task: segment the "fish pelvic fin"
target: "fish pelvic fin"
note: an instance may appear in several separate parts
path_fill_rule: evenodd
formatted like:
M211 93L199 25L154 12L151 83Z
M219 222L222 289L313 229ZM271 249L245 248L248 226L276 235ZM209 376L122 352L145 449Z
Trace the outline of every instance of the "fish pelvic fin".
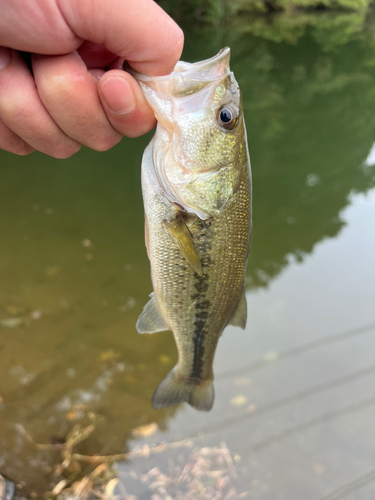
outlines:
M144 307L142 312L140 315L136 324L136 328L139 333L155 333L160 331L164 331L169 329L165 321L160 314L157 308L154 292L150 294L150 299Z
M212 380L197 381L184 378L178 375L176 368L169 372L157 388L152 398L152 404L155 409L163 408L185 402L200 411L209 411L212 407L214 399L214 390Z

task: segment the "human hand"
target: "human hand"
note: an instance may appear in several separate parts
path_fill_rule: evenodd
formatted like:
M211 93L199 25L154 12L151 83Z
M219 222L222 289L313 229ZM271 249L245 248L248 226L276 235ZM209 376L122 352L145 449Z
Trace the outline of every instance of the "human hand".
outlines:
M0 0L0 148L21 155L25 155L37 150L57 158L66 158L74 154L84 145L98 151L108 150L120 141L123 135L136 137L150 131L155 126L155 117L145 100L138 84L131 75L122 70L123 61L127 61L134 70L154 75L169 74L180 57L183 46L183 33L170 17L152 0L11 0ZM31 53L31 72L20 52Z

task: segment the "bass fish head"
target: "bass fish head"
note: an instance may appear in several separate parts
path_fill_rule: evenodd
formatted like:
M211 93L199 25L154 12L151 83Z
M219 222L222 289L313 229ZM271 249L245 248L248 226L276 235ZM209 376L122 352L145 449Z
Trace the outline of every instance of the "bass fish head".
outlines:
M231 197L238 183L239 171L246 164L247 154L240 89L229 66L230 48L224 48L213 58L192 64L179 61L170 75L158 77L151 77L140 74L135 75L149 104L155 112L158 124L153 141L153 164L160 186L166 197L189 213L193 213L204 219L219 214Z

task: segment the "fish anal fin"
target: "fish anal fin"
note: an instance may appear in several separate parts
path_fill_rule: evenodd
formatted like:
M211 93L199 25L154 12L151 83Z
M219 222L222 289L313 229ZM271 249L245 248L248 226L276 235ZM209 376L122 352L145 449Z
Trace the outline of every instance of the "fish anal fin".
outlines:
M245 329L247 317L247 305L245 293L245 288L243 288L243 291L236 310L231 319L229 322L230 325L237 326L243 329Z
M160 314L157 308L155 297L153 292L150 296L151 298L144 307L142 312L140 315L136 324L137 331L140 333L156 333L156 332L168 330L169 328Z
M197 383L197 381L192 381L177 376L176 368L170 372L169 372L157 388L152 398L152 403L154 408L157 409L175 405L185 402L189 404L196 409L200 411L208 411L212 408L214 397L214 392L212 380L201 381Z
M202 268L199 254L196 247L191 233L187 226L182 217L177 217L174 221L165 223L170 234L174 240L177 244L181 252L185 259L195 272L202 276Z

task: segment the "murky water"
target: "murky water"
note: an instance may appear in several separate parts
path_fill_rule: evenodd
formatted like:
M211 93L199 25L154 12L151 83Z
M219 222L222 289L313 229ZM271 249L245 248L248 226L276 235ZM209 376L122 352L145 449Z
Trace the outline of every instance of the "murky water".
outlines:
M192 447L219 447L224 442L235 455L234 470L217 488L234 499L247 490L253 499L344 499L373 500L375 496L375 260L375 48L373 23L356 14L336 15L280 17L271 21L238 19L225 26L186 28L185 60L193 61L214 55L224 44L232 47L232 68L243 91L254 183L254 238L247 276L249 317L246 332L229 326L220 341L214 365L216 398L213 411L201 414L186 406L155 411L149 402L155 387L176 362L176 349L171 332L140 336L134 324L151 290L149 266L144 246L140 172L141 155L150 137L124 141L107 154L83 150L70 160L58 161L36 153L25 159L0 152L0 470L38 496L51 487L51 473L59 454L34 449L13 424L21 424L38 443L65 437L73 425L91 411L103 417L95 432L77 448L83 453L120 453L140 445L191 439ZM174 499L189 486L176 486L180 467L198 460L185 442L181 446L142 456L119 465L119 473L129 492L141 498L167 498L163 491L151 490L152 476L138 476L156 467L175 478L175 484L165 488ZM156 422L158 430L151 436L134 437L133 429Z

